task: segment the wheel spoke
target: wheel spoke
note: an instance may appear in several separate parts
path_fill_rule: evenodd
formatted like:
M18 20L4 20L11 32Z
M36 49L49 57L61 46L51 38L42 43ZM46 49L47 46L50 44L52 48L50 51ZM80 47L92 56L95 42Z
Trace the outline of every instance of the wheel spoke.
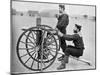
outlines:
M34 46L29 44L22 41L20 41L21 43L26 44L31 47L35 47Z
M34 46L35 42L34 44L33 42L29 37L28 35L28 38L26 34L24 34Z
M54 56L50 51L49 53L50 55L54 57Z
M37 60L38 58L37 65L37 69L39 69L39 64L38 60L39 62L38 53L37 51Z
M43 62L42 62L45 67L46 67L46 64Z
M48 57L43 53L43 54L46 58L48 61L49 61Z
M31 57L29 57L25 63L26 64L29 60Z
M19 57L21 57L21 58L29 54L27 53L25 54ZM32 52L28 52L31 53L35 51L30 51Z
M51 43L47 43L48 46L53 45L51 46L56 46L56 45Z
M31 69L33 66L35 57L36 57L36 53L32 63L31 65ZM33 52L33 54L34 54L34 53ZM33 55L32 54L32 56L33 56Z
M36 40L32 31L32 37L36 43Z
M55 52L57 52L51 49L50 51Z
M36 35L35 31L33 30L32 30L35 35Z
M49 44L51 44L55 42L52 40L53 41L49 41Z
M31 57L29 57L25 63L26 64L29 60ZM33 52L32 57L34 54Z
M44 53L43 55L48 59L48 58Z
M34 36L30 37L32 36L29 36L32 40L33 38L36 43L36 38L35 40Z
M45 58L46 56L47 61L49 61L48 57L44 54Z
M50 41L48 41L47 45L57 46L54 44L52 44L56 41L52 40Z
M28 39L34 46L36 42L34 44L33 42L28 36Z
M19 50L24 50L28 49L29 50L34 49L32 48L19 48Z
M33 37L29 36L27 37L29 37L33 39Z
M48 49L52 50L56 50L56 48L54 48L48 47Z
M57 46L55 44L51 44L53 46Z
M31 66L32 69L34 62L34 61L33 59Z

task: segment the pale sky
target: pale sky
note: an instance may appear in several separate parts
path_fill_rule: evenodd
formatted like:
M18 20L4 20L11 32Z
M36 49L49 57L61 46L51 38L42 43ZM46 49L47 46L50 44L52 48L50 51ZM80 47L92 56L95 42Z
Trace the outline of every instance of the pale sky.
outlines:
M18 1L20 2L16 1L13 1L12 4L12 8L16 9L18 11L23 11L34 10L41 11L47 9L54 9L58 10L59 9L58 4L54 4L42 3L26 2L22 2ZM82 15L86 14L91 16L95 16L95 7L93 6L87 6L77 5L73 5L69 4L71 5L66 4L65 7L66 9L65 10L68 14L73 15Z

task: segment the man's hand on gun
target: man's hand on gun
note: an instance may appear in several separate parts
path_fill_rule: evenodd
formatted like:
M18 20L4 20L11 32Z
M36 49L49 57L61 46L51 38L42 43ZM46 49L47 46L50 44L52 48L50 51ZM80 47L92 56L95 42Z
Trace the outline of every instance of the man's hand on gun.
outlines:
M62 34L59 30L58 33L58 34L61 38L63 36L63 32Z
M55 29L57 32L57 33L61 38L63 36L63 32L62 34L58 29L59 28L55 28Z
M58 31L59 30L54 29L50 31L52 34L56 35Z
M56 28L50 32L53 34L57 34L55 35L59 34L57 35L61 37L63 36L63 32L62 34L58 29L59 28Z

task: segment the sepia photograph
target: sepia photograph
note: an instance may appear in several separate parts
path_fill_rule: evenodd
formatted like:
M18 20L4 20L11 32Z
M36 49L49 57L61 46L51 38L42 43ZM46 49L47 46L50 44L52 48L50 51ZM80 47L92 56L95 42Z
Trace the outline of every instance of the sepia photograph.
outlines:
M16 0L12 0L11 3L11 9L10 7L11 13L10 11L11 15L11 74L27 74L40 73L49 72L47 73L54 72L63 72L72 71L95 70L96 68L96 5L89 5L62 3L57 3L30 1Z

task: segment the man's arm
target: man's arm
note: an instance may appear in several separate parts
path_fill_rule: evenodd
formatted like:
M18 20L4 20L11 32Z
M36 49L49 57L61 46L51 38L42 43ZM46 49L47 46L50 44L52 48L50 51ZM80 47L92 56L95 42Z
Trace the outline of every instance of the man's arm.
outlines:
M68 35L69 34L64 34L59 31L58 30L58 35L63 38L69 41L71 41L77 39L79 37L78 34Z
M70 41L77 39L77 35L76 34L72 35L65 35L65 33L62 37L67 40Z

